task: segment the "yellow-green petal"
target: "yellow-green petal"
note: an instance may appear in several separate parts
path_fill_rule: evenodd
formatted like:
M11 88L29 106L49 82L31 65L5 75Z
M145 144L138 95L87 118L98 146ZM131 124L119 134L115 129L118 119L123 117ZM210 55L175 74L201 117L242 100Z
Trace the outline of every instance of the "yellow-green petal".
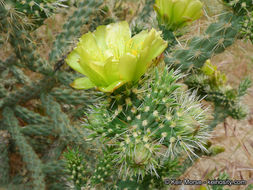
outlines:
M131 38L132 39L128 42L129 44L129 48L132 50L129 51L128 49L128 52L133 53L133 51L130 51L133 50L138 51L136 53L142 49L143 49L143 45L144 41L147 37L149 34L148 30L144 30L142 31Z
M116 89L120 87L126 83L125 81L119 80L121 81L117 81L113 83L106 87L98 87L99 90L103 92L112 92L116 90Z
M122 79L126 81L132 81L134 78L135 73L136 69L136 64L137 60L136 56L133 55L129 53L126 54L120 58L119 65L119 69L120 79Z
M89 89L95 87L95 84L91 82L89 78L85 77L81 78L78 78L74 80L74 82L69 85L76 89Z
M108 59L107 59L104 67L106 78L109 84L114 83L112 82L116 81L120 80L119 71L119 62L115 60L112 59L112 57Z
M134 80L136 80L140 78L145 72L152 62L152 60L158 56L165 50L167 46L167 42L166 42L160 37L160 33L157 32L153 29L152 29L149 34L149 35L145 40L143 46L146 48L142 50L139 57L136 68L135 76Z
M201 16L202 12L201 10L203 6L203 4L199 1L193 1L191 2L190 2L185 11L183 15L183 17L187 19L188 20L193 20L197 19Z
M104 70L104 65L105 63L101 61L97 61L92 58L90 53L85 49L84 50L83 46L80 46L76 48L76 49L80 57L80 65L86 73L85 75L90 78L93 83L97 84L97 82L100 84L107 84L107 82ZM96 82L94 81L98 81Z
M153 30L155 34L155 38L154 39L148 47L149 47L148 49L148 53L147 58L148 60L152 60L161 54L166 48L168 44L167 42L163 40L160 36L160 33L155 31L153 28L151 31Z
M173 18L173 22L175 23L179 23L183 21L182 18L182 16L187 6L188 2L187 0L178 0L174 2L173 7L173 14L172 12Z
M106 42L106 26L104 25L100 26L98 26L96 30L95 29L94 34L97 45L100 49L100 50L105 51L107 49L108 49Z
M102 68L98 69L99 67L99 65L96 65L93 63L88 64L87 62L86 64L86 60L81 57L80 62L81 67L85 70L86 74L86 75L94 84L99 85L107 85L105 76L103 74L99 73L99 69L100 71L101 69ZM90 65L91 65L93 66L91 67Z
M139 58L136 65L136 70L134 76L134 81L138 80L146 71L151 62L152 61L147 59L148 54L148 50L150 49L146 48L143 50L142 50Z
M153 29L149 32L145 30L131 38L131 31L127 22L121 22L99 27L92 33L88 33L82 36L76 48L68 57L67 61L71 67L85 75L88 78L77 80L71 86L81 89L83 89L96 86L99 90L106 92L111 92L128 82L135 81L139 79L144 74L154 58L161 54L167 44L160 36L161 33L157 32Z
M79 72L84 75L86 75L86 74L85 70L81 67L79 61L80 57L76 50L74 50L67 56L66 61L66 63L73 69Z
M172 14L173 4L172 0L166 1L168 0L163 0L164 13L165 13L169 20L171 20Z
M94 61L102 61L103 59L103 55L101 51L98 46L93 33L90 32L85 34L80 38L80 42L78 44L77 49L82 49L86 51L89 56L89 59L92 59ZM81 54L80 52L79 54Z
M158 9L160 14L164 14L163 13L161 8L163 7L162 4L162 0L155 0L155 5L157 9Z
M131 31L127 22L126 21L122 21L122 22L110 24L111 25L107 25L106 30L106 42L108 47L112 49L115 57L118 58L124 54L125 50L125 44L130 40L131 36Z

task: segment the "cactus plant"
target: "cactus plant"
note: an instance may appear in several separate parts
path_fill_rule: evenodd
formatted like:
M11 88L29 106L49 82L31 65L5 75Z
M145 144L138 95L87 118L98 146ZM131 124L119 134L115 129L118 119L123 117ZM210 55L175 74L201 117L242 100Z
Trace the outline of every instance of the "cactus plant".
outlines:
M241 22L242 27L241 29L241 33L244 38L247 38L251 40L252 43L253 39L252 34L253 27L252 23L253 19L253 6L252 1L248 0L241 0L237 1L229 0L224 0L224 3L233 10L234 13L243 17L243 19Z
M196 100L195 94L190 95L183 90L181 85L175 82L182 77L175 72L171 71L168 73L166 66L165 68L156 69L155 73L150 71L146 80L142 81L132 89L118 89L121 91L115 91L110 97L109 102L105 102L98 108L93 108L87 119L88 121L85 127L91 130L90 138L93 139L101 138L101 141L109 147L110 154L112 155L111 161L118 169L113 169L121 176L115 180L125 179L129 180L132 178L139 180L149 175L160 176L159 169L164 167L164 163L168 164L171 158L175 159L179 155L184 154L188 155L190 159L198 155L194 153L196 149L207 150L204 146L208 137L208 127L206 123L207 115ZM105 177L102 181L106 181Z
M64 25L61 32L57 35L47 61L41 57L34 39L33 32L44 24L44 20L56 11L60 1L29 0L19 1L12 0L0 1L0 19L1 41L4 45L11 46L12 51L8 59L0 59L0 150L0 161L3 166L0 170L0 186L9 189L70 189L93 188L97 189L152 188L162 189L167 187L163 180L180 176L199 156L216 154L221 151L209 146L208 141L210 131L228 115L238 119L246 115L240 104L240 99L245 95L250 84L250 80L244 80L237 89L223 89L227 84L224 75L215 68L210 72L206 67L202 68L206 60L216 53L220 53L233 43L244 26L246 13L235 8L233 13L228 13L221 16L218 22L211 24L202 36L196 36L188 43L188 48L171 50L176 43L173 31L163 25L160 19L158 29L148 21L152 16L153 0L147 0L140 15L129 25L116 15L124 15L124 11L103 19L111 11L105 2L98 0L83 0L74 4L73 11ZM211 101L216 103L214 120L210 121L209 112L202 106L197 94L204 96L208 94ZM183 16L191 16L192 20L200 16L200 1L180 1L180 3L190 3ZM186 25L185 18L178 14L177 21L183 21L179 24L170 24L173 30ZM191 93L181 81L185 78L184 83L194 87L206 85L211 88L201 88ZM70 83L82 76L86 75L85 83L74 83L73 87L78 87L79 91L70 87ZM188 77L180 72L198 71L198 75ZM198 14L193 16L190 7L197 5ZM79 73L62 66L65 62ZM80 38L77 48L73 50L74 42ZM117 70L106 69L106 67L117 65ZM160 13L164 13L160 5L155 8ZM99 39L93 37L99 32L103 31ZM114 44L101 43L104 39ZM198 76L206 79L201 81L197 80ZM120 80L122 85L112 84ZM62 4L72 5L69 1ZM103 59L108 52L108 59ZM168 44L168 49L162 53ZM246 9L251 8L246 4ZM162 30L162 34L156 31Z

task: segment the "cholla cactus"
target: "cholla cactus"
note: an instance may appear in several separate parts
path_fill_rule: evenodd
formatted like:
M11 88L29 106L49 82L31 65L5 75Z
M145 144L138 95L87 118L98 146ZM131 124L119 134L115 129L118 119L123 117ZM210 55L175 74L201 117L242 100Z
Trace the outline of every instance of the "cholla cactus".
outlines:
M117 173L121 174L121 179L136 178L141 179L146 175L153 175L160 176L161 174L157 173L157 168L162 167L164 162L171 158L178 156L184 153L190 157L197 156L194 152L198 149L206 151L204 144L208 137L207 116L205 111L197 101L195 94L191 95L183 90L181 86L175 82L182 77L178 72L168 71L167 68L160 68L160 71L150 71L146 79L130 90L128 94L122 91L115 95L116 100L110 100L109 104L92 110L90 117L91 123L84 126L92 131L90 136L94 139L99 138L106 144L112 148L110 150L113 157L112 161L117 168ZM121 100L116 98L121 95L127 103L121 105ZM136 92L139 96L135 96ZM110 96L111 99L115 97Z
M86 165L84 162L83 158L80 154L79 149L73 150L68 149L68 151L64 153L63 157L64 156L67 163L68 172L71 180L72 181L74 182L75 186L80 187L84 185L87 181L87 177L86 177L88 172L87 171Z
M160 33L153 29L149 32L145 30L131 38L131 32L127 22L122 22L113 24L105 26L100 26L92 33L88 33L82 36L77 46L69 55L65 61L74 69L88 77L76 79L72 84L72 87L79 89L88 89L96 86L99 90L106 92L111 92L128 82L135 82L144 74L148 67L152 64L152 60L161 54L168 44L160 38Z
M35 29L43 23L43 21L51 15L60 7L68 7L63 3L67 1L68 0L21 0L19 1L8 0L1 2L0 3L0 9L1 9L1 5L5 10L1 10L5 14L7 18L10 27L9 30L10 30L11 27L15 29L15 28L19 30L26 29ZM8 31L9 32L13 32L14 34L14 31Z
M236 14L243 15L247 14L247 13L252 11L253 10L253 6L252 6L253 4L251 0L223 0L227 5L231 7Z
M231 7L235 14L242 16L243 19L242 20L240 24L242 25L241 32L242 36L247 39L251 40L252 43L253 41L253 3L251 0L224 0L225 4L229 7Z
M165 25L166 28L171 30L175 30L184 26L199 18L202 14L202 8L203 4L198 0L156 0L156 2L154 6L156 13L157 13L158 21L161 25Z
M249 15L246 15L244 20L242 22L242 28L241 32L242 36L246 38L247 39L251 40L252 44L253 42L253 11L252 11L247 14Z
M210 60L207 60L204 65L197 74L193 74L186 79L185 82L190 88L197 88L200 96L206 96L206 100L215 102L215 106L224 108L224 113L222 114L228 115L236 119L242 119L246 117L248 111L240 102L241 97L247 93L247 89L251 86L251 81L247 78L240 83L238 89L234 89L229 85L227 84L226 75L217 70L217 68L215 65L211 64Z

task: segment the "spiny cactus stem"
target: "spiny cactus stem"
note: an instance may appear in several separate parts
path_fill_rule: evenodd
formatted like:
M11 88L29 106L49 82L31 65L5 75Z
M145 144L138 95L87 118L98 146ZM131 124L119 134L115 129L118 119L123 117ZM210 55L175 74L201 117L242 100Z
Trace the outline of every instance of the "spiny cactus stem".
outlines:
M165 63L172 65L175 67L179 67L184 73L190 70L193 71L192 67L193 68L198 68L202 67L206 60L215 54L220 53L224 51L226 47L232 45L238 34L242 26L241 26L240 22L242 18L234 15L231 13L227 13L219 16L219 21L210 25L205 32L203 36L199 37L195 37L191 39L189 44L187 48L177 50L169 56L165 57Z
M45 177L42 171L42 165L43 165L41 161L31 146L27 141L26 139L20 131L20 128L18 124L18 121L14 114L13 110L9 107L6 106L3 111L4 120L4 124L5 124L15 142L15 144L18 148L23 159L26 164L27 162L27 169L31 172L32 176L31 179L33 187L33 189L38 190L46 189L45 188L45 184L44 177Z
M214 117L212 121L209 125L209 127L208 125L210 131L211 131L220 123L224 122L225 120L228 116L226 113L227 112L224 112L223 108L219 107L220 106L215 106L214 115Z
M4 107L5 106L11 106L15 105L19 103L25 102L29 100L40 96L41 92L48 91L52 88L56 82L55 78L53 77L45 77L45 78L40 80L40 81L32 83L31 85L24 86L23 88L12 93L11 93L3 99L0 102L0 108Z
M62 151L66 148L67 144L67 142L60 138L58 138L51 146L47 153L47 154L44 155L42 159L43 160L47 162L47 161L58 160L61 155Z
M8 155L9 147L9 141L10 135L7 130L0 130L0 152L1 150L0 159L1 166L0 171L0 184L7 184L9 181L9 159ZM1 126L1 122L0 124Z
M45 173L47 175L52 175L50 174L58 175L62 175L64 173L66 174L67 173L67 169L65 167L65 163L61 160L57 161L52 161L44 164L42 169L43 173Z
M49 118L45 116L41 116L41 115L30 110L24 107L17 105L14 110L16 116L20 118L28 124L35 124L46 125L50 123L50 119Z

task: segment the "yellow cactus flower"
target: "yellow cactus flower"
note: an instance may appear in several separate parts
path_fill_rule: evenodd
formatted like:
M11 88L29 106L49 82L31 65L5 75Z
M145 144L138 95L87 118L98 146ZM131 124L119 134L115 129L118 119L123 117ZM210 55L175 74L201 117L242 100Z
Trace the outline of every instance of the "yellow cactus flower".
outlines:
M173 31L181 27L185 26L191 22L198 19L202 14L202 10L203 4L198 0L156 0L155 3L154 8L157 14L157 16L159 24L164 25L169 29Z
M218 67L214 65L210 62L209 58L205 63L201 69L201 70L205 75L209 77L210 83L211 86L214 87L221 87L225 85L227 81L227 78L225 74L220 72L217 68Z
M131 38L131 32L127 21L115 23L112 24L99 26L94 32L88 32L81 37L77 46L67 57L66 61L69 66L75 70L86 76L86 77L77 79L70 85L73 87L79 89L89 89L95 87L104 92L111 92L128 82L132 81L133 82L138 80L146 71L148 67L152 64L152 60L161 54L167 48L167 43L160 36L161 33L152 28L151 31L144 30Z

